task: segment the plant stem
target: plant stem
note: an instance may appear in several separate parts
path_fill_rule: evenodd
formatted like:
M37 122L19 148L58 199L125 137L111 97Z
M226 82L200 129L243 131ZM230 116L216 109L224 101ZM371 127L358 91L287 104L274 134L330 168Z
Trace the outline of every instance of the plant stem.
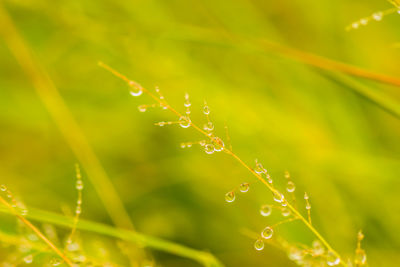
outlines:
M165 107L176 115L180 118L183 117L193 128L199 132L204 135L212 141L215 139L210 135L184 116L179 112L173 108L164 100L159 99L159 98L148 90L143 87L138 83L129 79L124 75L102 62L99 62L99 66L111 72L112 74L126 82L130 85L135 85L136 89L141 90L152 98L161 105ZM337 253L315 228L301 215L299 211L295 208L285 199L283 201L286 203L288 208L292 211L294 215L300 219L311 232L325 245L328 250L335 254L335 256L339 258L340 262L343 266L348 266L342 259L339 253ZM248 170L260 181L274 194L280 194L280 192L276 189L258 174L247 164L237 155L227 148L223 146L223 151L230 155L244 167Z

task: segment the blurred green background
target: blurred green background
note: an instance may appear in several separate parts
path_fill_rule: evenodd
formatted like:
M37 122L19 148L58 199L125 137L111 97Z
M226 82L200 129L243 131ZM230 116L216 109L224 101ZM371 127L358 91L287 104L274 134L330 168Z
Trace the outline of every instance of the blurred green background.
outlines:
M297 186L298 200L306 190L311 196L313 223L340 253L350 257L355 248L357 231L362 228L366 236L364 244L370 266L397 266L400 261L400 179L400 122L398 118L320 71L272 52L253 47L252 40L266 39L382 73L400 76L400 15L394 14L355 31L345 32L346 25L360 18L391 7L386 1L332 1L190 0L81 1L3 0L4 5L27 44L53 81L117 190L138 232L173 241L195 249L210 251L227 266L296 266L287 259L286 253L267 245L261 253L253 249L254 240L240 233L242 228L258 231L280 217L262 218L258 211L261 204L271 202L271 193L260 184L254 184L246 195L240 195L234 203L229 204L224 201L224 194L242 182L254 182L253 177L230 157L222 153L207 155L198 146L185 150L178 147L181 142L196 141L202 138L194 130L177 127L155 127L153 122L175 119L162 111L138 112L137 105L151 103L146 96L132 99L125 84L96 65L100 59L150 89L159 86L169 102L183 111L184 92L189 92L192 101L193 121L204 122L200 107L206 99L210 106L212 119L220 136L224 136L224 123L228 125L234 151L250 164L258 157L277 183L284 183L283 172L289 170ZM76 200L74 165L77 159L27 77L2 38L0 44L0 182L5 184L29 206L60 213L63 205L73 206ZM112 224L92 184L83 171L85 185L82 218ZM309 244L313 239L312 234L298 223L281 227L279 236ZM169 254L149 250L158 266L199 266L195 262ZM362 83L400 103L400 93L398 88L358 79ZM5 259L10 250L1 248L0 260ZM108 255L122 265L126 264L120 256ZM99 237L87 236L88 242ZM248 40L245 46L238 38ZM111 245L115 241L104 239Z

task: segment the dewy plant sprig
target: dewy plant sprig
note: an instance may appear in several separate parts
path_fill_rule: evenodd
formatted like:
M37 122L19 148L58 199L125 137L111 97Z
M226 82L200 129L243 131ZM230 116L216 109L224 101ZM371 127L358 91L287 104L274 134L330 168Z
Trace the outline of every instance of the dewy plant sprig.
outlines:
M260 212L262 216L268 216L271 212L272 208L277 208L281 210L283 216L289 218L270 226L265 227L261 232L254 245L255 249L260 250L264 249L264 240L272 239L274 232L274 228L279 225L297 220L302 222L316 237L321 251L325 252L318 255L314 252L307 255L317 256L322 260L324 265L335 266L339 265L346 266L353 266L344 261L342 257L338 254L318 231L313 226L311 220L311 207L308 194L304 195L306 205L307 217L303 216L296 207L294 196L295 186L288 173L284 174L287 180L287 186L286 191L292 195L293 201L289 202L283 193L274 186L273 181L269 174L262 164L256 160L254 169L244 162L239 156L232 152L230 145L226 146L221 138L215 135L214 130L214 126L210 119L210 109L206 102L203 107L203 112L208 120L202 129L192 121L190 115L190 109L191 105L188 94L186 94L184 103L185 111L184 115L174 108L170 106L161 93L158 87L155 94L143 87L138 83L128 78L106 64L99 62L99 66L107 70L117 77L126 82L129 86L131 95L137 97L144 93L151 97L156 103L148 105L140 105L138 108L140 112L144 112L149 108L159 108L170 111L176 115L177 120L166 122L164 121L155 123L155 125L162 126L177 124L184 128L192 127L197 131L204 135L205 139L197 142L189 142L180 144L182 148L189 147L196 144L201 145L207 154L211 154L215 152L224 152L232 157L237 161L270 190L277 205L262 205ZM242 183L235 189L228 192L225 196L226 202L233 202L236 197L236 191L238 190L243 193L249 190L250 183ZM291 259L302 265L310 263L302 258L307 250L303 249L296 257ZM358 259L355 266L360 266Z
M400 14L400 0L388 0L394 7L382 11L378 11L369 16L365 17L353 22L349 25L346 28L347 31L354 30L367 25L372 21L374 21L378 22L388 15L396 13Z

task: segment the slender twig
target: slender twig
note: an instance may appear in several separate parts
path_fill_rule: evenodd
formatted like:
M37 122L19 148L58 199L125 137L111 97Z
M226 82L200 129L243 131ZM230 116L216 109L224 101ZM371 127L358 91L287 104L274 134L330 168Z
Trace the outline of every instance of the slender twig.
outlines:
M133 86L137 89L148 95L161 105L162 105L173 113L179 118L183 118L196 130L214 142L213 137L199 127L194 123L168 104L164 99L162 100L145 88L138 83L128 78L114 69L102 62L99 62L99 66L107 70L117 77L128 83L128 85ZM301 215L299 211L292 206L285 198L283 201L287 206L291 210L295 217L302 221L310 230L326 247L330 251L337 257L340 259L340 263L344 266L348 265L343 261L341 257L331 246L316 229L312 226L308 220ZM264 179L263 179L261 175L257 173L237 155L229 149L223 146L223 151L230 155L244 167L249 171L261 182L274 194L280 195L280 192Z

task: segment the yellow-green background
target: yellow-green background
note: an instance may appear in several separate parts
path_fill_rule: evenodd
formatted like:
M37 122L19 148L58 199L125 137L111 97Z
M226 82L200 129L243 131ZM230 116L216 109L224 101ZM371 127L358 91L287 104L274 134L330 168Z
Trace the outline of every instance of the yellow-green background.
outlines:
M53 80L115 186L138 231L212 253L227 266L293 266L284 253L268 245L261 254L252 248L254 240L242 235L239 229L246 228L257 232L280 217L262 218L258 211L260 204L271 202L271 193L260 184L254 184L246 195L240 195L232 205L224 202L224 194L242 182L254 180L245 169L224 153L207 155L197 145L190 149L180 149L179 142L200 140L195 130L176 127L155 127L153 123L162 120L177 119L166 112L154 111L139 114L136 106L152 102L145 96L131 98L125 84L96 65L100 59L152 90L157 84L171 104L183 111L184 92L189 92L192 102L193 120L202 124L205 119L200 112L204 99L209 103L217 134L224 138L224 123L228 125L234 151L252 165L256 157L263 163L277 183L283 185L283 172L289 169L296 184L299 202L304 191L311 195L313 223L339 252L349 257L354 251L357 231L362 228L366 236L364 243L370 266L396 266L400 261L400 175L399 152L400 123L399 119L348 87L331 79L323 72L261 49L251 47L252 40L266 39L393 76L400 75L400 15L394 14L355 31L347 32L344 27L356 19L392 7L386 1L297 1L194 0L86 1L2 0L20 33ZM74 182L74 165L77 160L27 78L4 42L0 39L0 182L6 185L30 207L59 212L64 204L73 207L76 197ZM112 224L99 198L83 171L85 185L82 218ZM276 232L283 237L310 244L314 237L301 224L295 223ZM149 250L159 266L198 266L194 262L171 255ZM400 101L399 88L358 79L374 90L382 92L391 100ZM109 258L123 265L127 263L111 249ZM1 248L0 260L4 259L11 250ZM102 238L88 234L83 243ZM249 40L247 46L238 41L236 37ZM1 216L5 224L10 221L10 216ZM114 241L105 239L111 247Z

